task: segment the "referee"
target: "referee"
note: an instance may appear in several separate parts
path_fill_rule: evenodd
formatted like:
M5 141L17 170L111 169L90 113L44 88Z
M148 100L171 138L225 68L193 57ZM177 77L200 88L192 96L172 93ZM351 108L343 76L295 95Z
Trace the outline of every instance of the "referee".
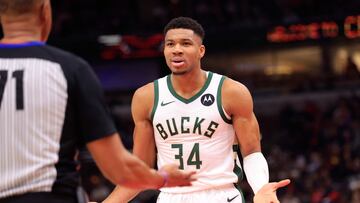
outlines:
M51 26L51 9L50 0L0 0L0 7L1 23L4 35L0 42L0 203L34 202L39 203L72 203L79 202L76 193L80 183L77 168L76 154L80 146L86 145L104 175L114 183L130 187L146 189L168 186L189 185L192 178L193 172L178 171L177 166L169 165L157 171L152 169L126 151L121 142L104 103L103 94L98 81L88 64L79 57L43 43L47 40Z

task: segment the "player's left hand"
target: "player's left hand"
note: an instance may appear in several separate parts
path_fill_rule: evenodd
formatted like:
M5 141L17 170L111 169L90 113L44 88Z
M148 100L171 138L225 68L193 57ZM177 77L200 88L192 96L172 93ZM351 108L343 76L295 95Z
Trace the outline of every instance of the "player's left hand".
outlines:
M290 183L290 179L286 179L278 182L272 182L265 185L258 191L254 197L254 203L280 203L280 202L277 197L276 192L278 188L284 187Z

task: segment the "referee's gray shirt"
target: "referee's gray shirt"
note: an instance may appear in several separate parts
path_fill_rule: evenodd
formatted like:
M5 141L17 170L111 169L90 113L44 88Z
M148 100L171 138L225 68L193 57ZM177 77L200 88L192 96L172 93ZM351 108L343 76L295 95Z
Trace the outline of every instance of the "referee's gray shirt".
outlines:
M113 134L116 130L104 102L103 93L96 77L92 70L86 62L76 56L56 48L37 42L31 42L22 44L0 44L0 188L0 198L32 192L52 192L73 193L79 182L79 175L76 169L77 164L75 157L78 148L89 142Z

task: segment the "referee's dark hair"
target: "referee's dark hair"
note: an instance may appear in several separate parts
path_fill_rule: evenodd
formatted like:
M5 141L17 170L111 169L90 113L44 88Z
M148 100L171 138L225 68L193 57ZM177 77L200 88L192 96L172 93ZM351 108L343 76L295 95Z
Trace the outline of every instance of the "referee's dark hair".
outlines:
M203 40L204 40L205 34L205 32L202 26L195 20L189 17L179 17L172 19L165 27L163 32L165 36L167 32L172 29L179 29L183 28L184 29L188 29L192 30L196 34Z
M45 1L43 0L0 0L0 15L6 14L11 15L16 15L28 13L39 6Z

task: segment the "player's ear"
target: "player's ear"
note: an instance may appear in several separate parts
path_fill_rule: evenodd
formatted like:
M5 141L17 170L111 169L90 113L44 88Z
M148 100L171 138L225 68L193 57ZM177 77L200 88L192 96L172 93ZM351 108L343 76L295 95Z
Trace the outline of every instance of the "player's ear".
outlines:
M200 58L201 58L205 55L205 51L206 51L205 47L203 44L199 47L200 51Z

